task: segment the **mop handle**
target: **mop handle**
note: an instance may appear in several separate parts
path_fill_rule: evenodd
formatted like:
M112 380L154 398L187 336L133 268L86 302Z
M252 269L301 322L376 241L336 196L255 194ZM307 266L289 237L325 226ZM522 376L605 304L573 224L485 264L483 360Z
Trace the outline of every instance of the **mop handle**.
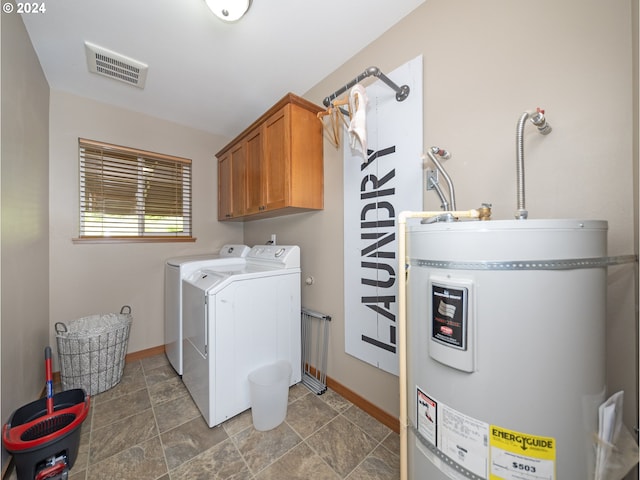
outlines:
M53 389L52 370L51 349L49 345L45 349L45 362L46 384L46 400L47 414L51 415L53 412Z

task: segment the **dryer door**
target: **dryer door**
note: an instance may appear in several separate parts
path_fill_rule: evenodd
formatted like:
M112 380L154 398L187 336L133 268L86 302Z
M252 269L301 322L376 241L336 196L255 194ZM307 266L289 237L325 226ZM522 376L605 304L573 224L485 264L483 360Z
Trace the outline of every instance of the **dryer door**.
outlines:
M215 319L209 319L209 313L207 303L209 297L208 293L217 285L226 279L227 275L205 269L194 272L189 275L182 281L183 319L183 339L184 348L194 348L203 358L207 358L209 341L208 336L210 324Z
M182 307L183 311L183 340L185 349L194 349L203 358L207 358L207 332L208 328L207 316L204 292L199 288L183 280L183 303Z

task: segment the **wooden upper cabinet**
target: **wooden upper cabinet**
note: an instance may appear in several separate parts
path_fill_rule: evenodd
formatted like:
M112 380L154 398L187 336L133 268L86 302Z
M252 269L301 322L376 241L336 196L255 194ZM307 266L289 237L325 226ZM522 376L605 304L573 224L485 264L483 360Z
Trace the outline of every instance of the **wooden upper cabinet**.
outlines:
M248 220L322 209L323 205L324 181L322 124L316 113L324 109L292 94L288 94L216 155L218 159L218 178L219 220ZM230 180L223 177L228 174L225 164L230 153L239 149L244 152L243 163L245 169L231 167ZM236 195L227 191L239 188L244 188L242 195L243 209L231 208L232 214L226 215L223 203L231 196L234 205Z
M247 154L246 149L243 144L237 144L218 159L218 219L230 219L244 214L246 210L246 204L244 196L246 189L246 158Z

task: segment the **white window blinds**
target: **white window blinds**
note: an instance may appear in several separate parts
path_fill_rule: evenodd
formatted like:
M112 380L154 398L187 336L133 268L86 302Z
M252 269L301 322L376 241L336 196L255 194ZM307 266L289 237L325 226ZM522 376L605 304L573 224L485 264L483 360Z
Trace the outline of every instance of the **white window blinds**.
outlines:
M80 181L80 239L103 238L140 238L144 239L182 237L191 238L191 160L83 139L79 139Z

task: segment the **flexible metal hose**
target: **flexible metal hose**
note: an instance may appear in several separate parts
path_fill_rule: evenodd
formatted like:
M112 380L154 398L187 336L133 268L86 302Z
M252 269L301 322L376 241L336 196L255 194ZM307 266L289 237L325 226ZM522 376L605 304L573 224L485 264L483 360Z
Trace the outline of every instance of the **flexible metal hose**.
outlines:
M518 121L516 137L517 157L517 210L515 214L515 219L525 219L528 217L528 213L525 207L525 186L524 163L524 141L523 139L524 127L529 116L529 112L524 112Z
M434 146L427 150L427 154L434 164L439 172L442 174L448 186L450 199L448 207L452 210L456 210L455 192L453 182L436 157L436 155L440 156L444 158L449 158L450 154L444 150Z
M449 210L449 203L444 195L444 193L441 188L439 184L434 180L433 179L429 179L430 184L436 192L440 199L442 203L441 208L445 211Z
M523 138L526 121L531 115L529 112L524 112L518 121L516 137L517 159L517 210L515 214L515 219L527 219L528 213L525 207L525 186L524 163L524 138ZM544 117L544 110L538 108L531 118L531 122L537 127L539 133L543 135L549 134L552 129Z

